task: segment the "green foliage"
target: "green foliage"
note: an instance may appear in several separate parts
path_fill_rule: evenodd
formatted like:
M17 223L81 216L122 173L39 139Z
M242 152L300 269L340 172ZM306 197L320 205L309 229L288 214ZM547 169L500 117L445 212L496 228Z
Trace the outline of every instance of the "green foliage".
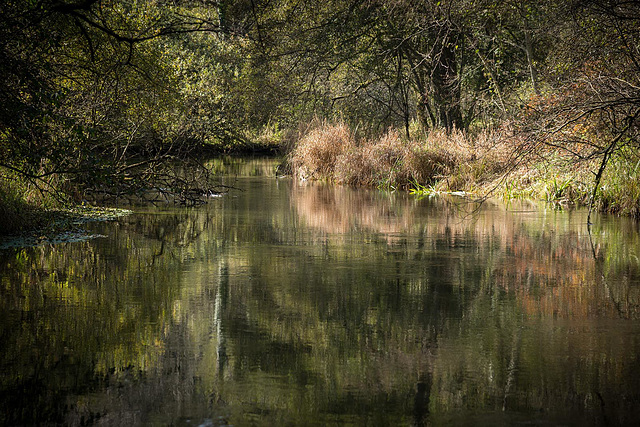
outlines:
M436 185L422 185L415 181L412 182L409 190L409 194L415 195L420 197L437 195L442 192L438 191Z
M566 179L559 178L561 177L554 176L548 186L545 192L545 200L549 202L560 203L567 198L567 191L570 187L573 181L573 176Z
M0 224L0 235L12 234L18 232L24 227L28 227L33 225L30 221L26 220L33 209L34 208L28 205L18 190L14 187L9 185L3 180L0 184L0 217L3 218Z
M601 209L614 213L633 216L640 219L640 159L638 159L637 153L626 153L627 155L614 159L611 164L600 186L596 202Z

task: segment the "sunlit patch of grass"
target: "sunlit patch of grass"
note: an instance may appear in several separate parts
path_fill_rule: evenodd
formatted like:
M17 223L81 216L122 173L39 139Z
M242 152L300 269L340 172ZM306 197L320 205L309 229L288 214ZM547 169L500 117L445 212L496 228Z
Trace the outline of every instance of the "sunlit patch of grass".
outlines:
M627 155L614 158L605 173L602 180L595 202L598 208L613 213L633 216L640 219L640 159L637 154L630 154L626 153Z
M496 189L496 194L506 201L521 199L529 199L542 201L558 207L581 205L588 202L589 176L587 165L573 166L571 170L567 170L567 166L561 162L553 162L546 159L545 161L524 163L510 172Z
M436 184L432 185L422 185L417 182L413 182L409 190L409 194L415 195L421 197L429 196L433 196L441 193L437 188Z
M571 187L574 180L573 176L564 177L555 175L546 183L543 198L547 202L558 204L562 204L571 203L574 198L572 195L573 192Z
M513 180L506 180L504 183L504 189L502 197L505 201L509 201L519 199L523 197L523 194L518 187L517 183Z
M290 157L291 168L299 178L329 180L346 185L361 185L389 189L405 189L416 188L416 183L423 186L433 185L437 182L447 191L466 191L475 186L477 179L483 179L492 171L496 170L495 156L490 162L487 158L477 156L477 152L489 149L482 143L489 143L486 139L480 142L460 132L431 131L416 139L406 139L396 129L391 129L377 138L357 139L346 125L323 123L313 128L300 138Z

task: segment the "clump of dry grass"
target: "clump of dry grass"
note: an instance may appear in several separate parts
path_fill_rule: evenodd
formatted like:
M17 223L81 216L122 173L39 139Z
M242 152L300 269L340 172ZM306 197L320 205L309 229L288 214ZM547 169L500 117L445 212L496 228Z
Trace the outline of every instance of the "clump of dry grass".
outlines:
M513 164L516 149L516 145L506 137L503 132L495 131L483 131L474 136L458 131L445 134L441 131L432 133L427 137L433 145L445 144L448 151L456 154L456 161L453 167L449 170L444 179L439 182L437 190L448 191L458 191L473 192L493 181L507 171Z
M344 184L400 188L405 188L417 182L426 182L431 183L450 171L460 159L458 153L451 151L443 145L421 143L413 140L408 141L402 138L395 129L391 129L378 139L364 141L338 156L336 163L334 180Z
M340 155L355 146L355 136L345 124L330 125L324 122L321 125L314 127L304 134L290 156L290 161L293 169L300 178L309 179L333 179L333 176L337 160Z
M405 139L396 129L391 129L377 139L358 140L345 124L331 124L324 122L313 127L301 137L290 157L292 169L297 176L307 179L323 179L349 185L359 185L389 188L407 188L417 185L437 185L447 191L467 191L479 180L487 179L491 175L504 168L505 162L504 156L493 155L492 151L505 150L502 140L489 133L481 134L479 138L472 138L460 131L447 132L438 130L429 131L420 139Z

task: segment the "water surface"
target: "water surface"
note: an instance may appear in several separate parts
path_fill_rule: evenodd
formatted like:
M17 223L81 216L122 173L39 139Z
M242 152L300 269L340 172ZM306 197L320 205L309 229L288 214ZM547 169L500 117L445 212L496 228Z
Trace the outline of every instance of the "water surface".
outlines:
M507 205L488 202L479 208L459 198L416 198L406 194L305 183L275 177L276 160L217 160L223 183L238 189L201 207L183 208L170 205L137 207L134 214L115 222L88 224L90 233L106 236L88 241L0 251L0 424L129 425L515 425L633 425L640 414L640 240L637 222L613 217L597 217L589 235L584 211L559 211L527 203Z

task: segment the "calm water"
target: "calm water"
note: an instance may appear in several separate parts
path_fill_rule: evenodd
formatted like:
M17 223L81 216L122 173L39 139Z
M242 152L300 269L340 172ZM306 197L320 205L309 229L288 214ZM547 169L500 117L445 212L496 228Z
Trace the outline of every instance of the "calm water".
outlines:
M419 199L405 194L343 188L274 178L274 161L236 160L234 165L217 164L228 176L222 181L239 189L200 208L146 207L117 222L91 224L88 231L106 236L84 242L0 251L0 425L48 424L171 425L612 425L635 424L640 416L640 238L638 224L626 219L597 217L590 236L586 230L586 212L562 212L526 204L509 205L486 203L477 211L459 199Z

